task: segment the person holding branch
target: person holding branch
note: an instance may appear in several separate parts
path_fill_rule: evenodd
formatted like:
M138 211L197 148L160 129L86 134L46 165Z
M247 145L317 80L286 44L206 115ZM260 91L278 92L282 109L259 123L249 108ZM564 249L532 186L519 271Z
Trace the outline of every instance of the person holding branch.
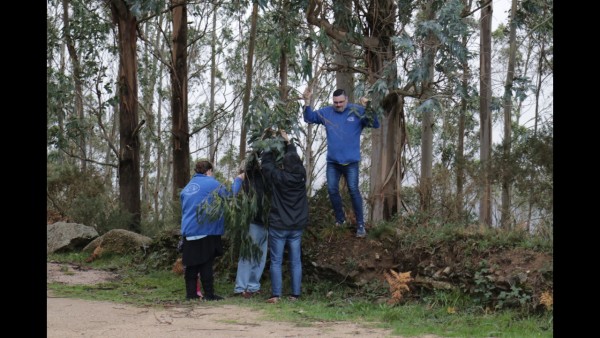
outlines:
M365 114L365 106L369 101L364 97L360 99L361 105L348 102L348 97L344 89L336 89L332 94L333 105L314 110L310 105L311 93L309 85L302 96L305 102L303 112L304 121L308 123L320 124L325 127L327 140L326 173L327 187L329 196L333 209L337 226L345 225L346 220L339 188L340 178L344 177L346 181L357 223L356 236L360 238L365 237L366 233L363 210L363 202L359 187L359 172L361 156L360 149L361 134L364 127L379 128L380 124L375 114L371 117Z
M303 232L309 222L308 201L306 186L306 171L293 143L289 139L287 133L283 130L278 131L284 141L283 167L281 167L276 163L275 156L271 150L264 151L261 156L261 168L271 193L271 205L268 218L268 234L270 261L271 296L266 302L271 303L277 303L282 295L282 265L286 246L288 252L291 287L289 300L294 301L300 298L301 292L302 269L301 246Z
M216 258L223 255L224 249L222 242L225 221L223 213L222 202L218 199L225 199L236 195L240 190L246 173L239 174L234 180L230 189L214 177L212 163L206 159L201 159L195 165L195 174L180 193L180 198L182 210L181 233L183 238L182 255L182 262L185 267L184 273L186 300L202 299L197 292L197 286L199 275L204 293L204 300L210 301L223 300L221 296L215 294L213 266Z

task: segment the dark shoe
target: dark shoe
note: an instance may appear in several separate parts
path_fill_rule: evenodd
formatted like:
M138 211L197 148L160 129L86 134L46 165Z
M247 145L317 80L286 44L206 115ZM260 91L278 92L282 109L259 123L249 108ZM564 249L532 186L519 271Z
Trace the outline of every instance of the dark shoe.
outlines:
M189 301L193 301L203 298L197 295L194 296L191 296L187 297L186 295L186 300Z
M337 222L336 220L335 226L338 227L345 227L347 224L345 220L341 222Z
M365 237L366 235L366 231L364 227L365 226L360 226L357 228L356 237L361 238Z
M268 303L274 304L278 302L280 298L279 296L273 296L265 301Z
M242 296L247 299L253 297L254 295L261 294L261 292L262 291L258 290L253 292L251 291L246 291L242 292Z
M206 295L204 298L205 300L210 301L216 301L223 300L224 298L218 295L214 294L215 295Z
M288 300L291 301L295 301L299 300L299 297L301 296L292 295L288 297Z

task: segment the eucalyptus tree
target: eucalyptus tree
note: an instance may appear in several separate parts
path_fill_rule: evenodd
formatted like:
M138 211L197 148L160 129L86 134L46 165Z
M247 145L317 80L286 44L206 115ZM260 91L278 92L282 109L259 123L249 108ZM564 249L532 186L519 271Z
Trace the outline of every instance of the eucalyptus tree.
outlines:
M190 157L189 134L188 107L188 70L187 66L188 48L188 31L187 0L171 0L172 23L173 27L172 36L172 55L170 72L172 93L171 104L172 131L173 173L173 201L179 200L179 193L185 186L188 182L190 177Z
M551 86L552 74L552 30L553 26L552 11L553 0L522 1L516 8L511 8L510 26L500 25L494 33L495 39L500 42L499 64L507 63L503 101L504 115L504 139L498 150L497 161L494 172L502 179L502 226L510 228L516 225L527 231L531 230L533 214L536 218L534 224L546 225L551 223L552 208L548 207L551 193L551 180L547 174L551 169L547 159L551 154L537 154L533 151L551 152L551 146L542 144L552 139L547 135L553 128L543 125L544 133L537 135L540 124L552 124L552 92L548 93L546 89ZM530 120L522 120L525 115L534 115ZM529 146L526 157L523 151ZM528 124L528 128L523 127Z
M128 3L124 0L111 0L110 6L114 21L118 29L119 73L118 77L120 146L118 159L119 167L119 193L120 200L125 210L132 214L132 220L129 226L130 231L140 232L141 211L140 192L140 147L139 134L144 122L139 121L138 113L137 45L137 17L131 10Z
M539 1L527 2L526 10L520 13L527 25L530 38L537 51L537 56L535 60L535 68L534 115L533 138L537 138L539 132L540 140L552 139L552 126L552 104L541 106L543 101L552 101L552 93L544 93L544 88L551 87L545 83L552 79L553 69L553 0L537 0ZM534 208L548 211L546 217L540 216L540 225L552 224L553 218L552 206L553 196L552 149L552 141L545 146L550 148L546 154L538 154L532 158L529 167L530 182L540 182L540 184L532 184L530 188L527 218L525 222L525 229L529 231L532 220L532 213ZM544 170L536 170L535 158L551 158L545 161ZM542 119L543 110L549 111L550 118ZM528 15L534 13L539 15ZM540 177L538 181L538 172Z
M103 56L105 53L111 55L111 51L100 48L111 42L110 23L106 18L106 8L99 2L92 3L76 0L68 1L49 1L47 7L48 22L47 29L48 44L47 50L48 78L47 82L48 116L48 135L49 155L62 161L66 159L68 161L78 160L80 169L85 170L87 163L108 164L95 156L99 146L96 135L92 132L96 121L111 103L97 96L97 92L104 87L110 66Z
M480 79L479 83L480 87L480 145L481 177L479 213L479 223L489 226L492 226L492 217L491 164L492 128L491 105L492 94L491 77L491 28L493 8L492 0L488 0L482 3L480 24L481 29L480 42Z
M509 228L513 218L510 214L512 173L509 167L508 159L510 158L512 138L512 133L511 129L512 125L512 101L513 81L515 69L516 49L516 33L517 27L516 22L517 0L512 0L511 5L508 63L505 84L505 91L503 99L504 111L504 135L502 143L503 152L502 155L502 162L506 164L503 171L501 181L502 193L501 216L500 225L505 228Z
M247 61L245 69L246 75L246 79L244 91L242 114L242 121L245 121L248 113L250 102L253 79L252 75L254 70L254 53L257 30L258 10L259 5L257 0L253 0L252 3L252 10L250 20L250 26ZM239 148L240 161L244 159L246 155L246 142L247 131L246 124L242 122L241 128Z
M423 148L421 152L422 161L421 188L421 208L425 213L429 205L430 173L433 129L436 121L431 117L441 113L444 101L439 97L446 97L457 91L461 85L448 75L454 73L457 65L467 61L472 56L460 42L462 37L469 30L463 16L473 14L464 12L465 5L459 1L395 1L354 1L353 17L356 24L354 30L347 32L338 30L328 21L329 5L321 1L310 1L307 10L307 21L320 29L332 39L339 41L346 41L358 47L363 56L362 66L356 69L367 84L357 89L372 96L372 109L380 116L382 128L372 131L371 192L368 199L370 210L370 220L374 222L390 219L402 210L401 184L405 174L403 164L404 152L408 138L406 127L406 107L415 111L425 133L421 135ZM444 83L448 88L441 88L439 83Z

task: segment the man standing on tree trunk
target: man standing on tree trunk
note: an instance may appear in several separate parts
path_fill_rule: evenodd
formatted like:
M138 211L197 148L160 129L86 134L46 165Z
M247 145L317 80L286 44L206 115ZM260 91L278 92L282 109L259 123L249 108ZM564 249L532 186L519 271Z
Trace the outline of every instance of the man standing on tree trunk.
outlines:
M360 136L364 127L379 128L379 122L376 115L369 116L365 115L365 106L368 102L366 98L361 98L361 105L348 102L348 98L344 89L338 89L333 92L333 106L328 106L314 111L310 106L311 91L308 86L303 96L305 102L303 114L305 122L324 125L327 137L326 175L328 192L335 216L337 226L345 225L346 219L339 190L339 183L342 176L345 178L356 218L357 225L356 236L360 238L366 236L363 208L363 202L359 188L360 149Z

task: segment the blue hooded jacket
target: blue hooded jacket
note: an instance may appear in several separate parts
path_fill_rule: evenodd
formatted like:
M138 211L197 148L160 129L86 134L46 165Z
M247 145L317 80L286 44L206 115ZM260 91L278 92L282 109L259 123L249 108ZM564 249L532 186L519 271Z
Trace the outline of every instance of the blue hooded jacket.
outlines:
M334 106L328 106L314 111L310 106L304 106L304 121L310 123L321 124L325 126L327 138L327 154L326 161L341 164L347 164L357 162L361 160L360 149L360 139L363 128L366 127L379 128L380 125L376 115L371 126L368 123L368 119L365 118L365 108L360 105L352 103L348 103L344 111L340 112L335 111Z
M236 177L233 182L231 190L213 177L204 174L196 173L180 193L180 197L182 208L182 217L181 232L182 236L187 237L209 235L224 235L224 216L222 210L217 218L211 217L203 209L199 224L197 216L198 207L206 204L210 205L213 204L216 196L223 198L231 197L238 193L242 185L242 179Z

